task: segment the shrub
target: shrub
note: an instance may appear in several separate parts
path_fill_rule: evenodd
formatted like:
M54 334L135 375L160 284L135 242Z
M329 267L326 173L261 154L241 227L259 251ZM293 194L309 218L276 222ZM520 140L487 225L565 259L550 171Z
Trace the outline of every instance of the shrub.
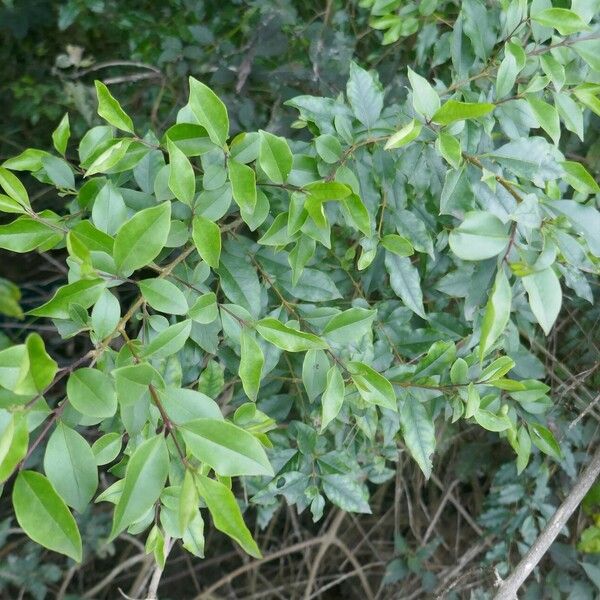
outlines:
M302 95L286 103L298 113L294 140L261 130L231 136L227 108L208 86L191 77L188 101L166 132L139 131L106 86L97 80L98 115L108 124L92 127L80 140L75 161L69 152L70 122L66 115L53 134L54 153L32 148L4 162L0 172L0 210L19 216L0 228L0 247L18 253L54 251L65 260L65 279L49 300L25 314L51 320L63 339L85 346L79 358L59 368L38 333L0 350L0 480L14 480L11 494L18 523L35 542L80 561L83 543L71 510L82 514L93 500L115 504L110 540L124 531L147 532L146 547L162 565L175 538L192 553L203 557L205 516L253 557L261 554L244 521L241 510L255 505L261 525L269 520L281 497L320 520L327 500L347 511L369 512L369 485L389 480L400 452L408 452L427 478L431 475L439 431L456 432L465 420L499 436L513 449L519 473L537 450L559 461L562 451L545 417L553 407L541 364L522 342L550 332L562 307L563 284L588 303L593 301L589 278L598 272L600 218L595 201L600 188L583 163L559 148L576 148L591 112L599 114L600 39L591 30L589 11L530 7L518 1L488 12L475 0L463 3L452 29L440 35L427 3L412 7L417 59L406 71L406 94L396 88L387 99L377 75L352 62L345 95L330 98ZM29 174L64 198L58 210L37 210L22 181L32 182ZM1 288L3 312L20 317L19 294L8 282ZM43 471L23 468L36 448L44 446ZM381 15L373 5L374 25L398 33L395 23ZM432 61L434 76L425 76L423 56ZM99 490L98 467L111 485Z

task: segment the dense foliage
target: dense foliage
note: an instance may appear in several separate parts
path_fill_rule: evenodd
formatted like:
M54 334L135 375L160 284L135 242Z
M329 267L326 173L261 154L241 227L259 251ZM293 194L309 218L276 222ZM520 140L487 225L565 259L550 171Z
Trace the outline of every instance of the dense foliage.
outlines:
M245 519L267 528L284 501L319 522L330 504L353 513L370 513L374 493L398 475L397 465L409 455L425 480L436 477L436 458L466 433L470 441L455 462L467 479L481 473L492 479L477 526L480 534L504 532L484 558L502 578L536 537L556 505L548 481L557 469L572 479L597 436L597 408L587 396L574 408L586 414L573 421L551 392L552 378L539 358L565 303L595 323L593 288L600 264L600 217L594 120L600 113L600 32L596 2L573 2L571 7L515 0L490 4L468 2L362 2L352 8L375 38L363 60L352 61L354 39L348 14L329 3L323 19L336 23L335 38L353 40L335 54L321 25L298 66L300 94L265 109L255 98L235 97L251 77L267 86L269 98L283 92L278 70L283 53L302 54L304 39L278 35L272 21L300 31L288 13L257 3L230 35L247 26L257 40L229 78L210 78L192 66L212 52L228 53L229 7L207 27L199 24L206 14L190 5L173 21L145 30L135 20L145 2L120 13L115 39L135 23L131 64L149 61L158 38L162 53L146 79L158 78L162 91L135 111L119 101L118 80L89 86L76 80L96 70L74 46L57 61L80 115L65 114L51 134L52 146L30 147L1 163L0 248L21 255L37 252L58 264L60 279L39 286L32 310L22 311L20 290L8 279L0 280L0 311L9 318L51 324L62 340L49 342L36 331L17 339L0 336L0 477L20 528L35 542L78 562L127 533L144 535L145 548L162 568L176 539L192 554L203 558L205 521L234 539L248 555L262 556ZM599 579L600 530L589 521L577 547L588 556L578 566L573 547L557 548L558 564L568 556L574 566L528 588L531 599L576 589L580 598L593 598ZM385 575L390 586L417 574L426 593L439 585L435 574L420 567L437 549L426 538L417 551L395 530L395 550ZM98 23L89 13L117 10L116 3L70 2L60 8L59 27L65 29L80 17L84 36ZM372 70L388 46L397 50L392 70ZM340 88L339 74L323 76L334 60L348 65L347 82ZM56 117L57 105L44 99L40 117ZM165 94L178 101L186 89L182 107L160 106ZM592 492L585 510L593 516L599 503ZM506 458L498 465L486 444ZM125 79L135 94L138 79ZM590 340L591 363L599 352ZM113 523L91 521L94 513ZM249 24L262 14L258 29Z

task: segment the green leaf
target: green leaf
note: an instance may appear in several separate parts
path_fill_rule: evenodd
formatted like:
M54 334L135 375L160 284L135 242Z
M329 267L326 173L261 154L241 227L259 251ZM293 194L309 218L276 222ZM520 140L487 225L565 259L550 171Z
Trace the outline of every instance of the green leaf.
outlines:
M201 324L207 324L213 322L218 316L218 308L215 292L207 292L198 298L194 305L189 309L188 314L191 319Z
M408 396L400 405L399 415L404 441L410 453L421 469L427 479L430 477L432 469L432 461L431 457L436 447L435 429L432 419L423 403L414 398Z
M531 19L543 26L556 29L560 34L564 36L583 31L589 31L590 27L583 21L579 15L571 10L563 8L548 8L532 15Z
M511 428L512 424L509 418L505 415L498 415L484 409L477 409L473 415L477 423L483 428L489 431L495 432L499 432L507 430Z
M152 507L158 499L165 485L169 468L169 456L164 436L159 434L145 441L138 446L129 460L126 470L122 493L115 507L113 522L110 537L111 541L132 523L144 516Z
M117 400L115 388L112 379L107 375L97 369L89 368L82 368L73 372L70 376L67 383L67 395L70 402L76 410L89 417L102 419L112 417L117 411Z
M330 134L325 134L315 138L315 147L318 154L327 164L336 164L342 157L342 147L338 138Z
M245 327L242 330L240 338L241 353L240 355L239 374L245 393L251 400L256 401L260 383L264 361L264 356L261 347Z
M523 285L528 295L529 304L536 319L541 326L545 334L548 335L560 311L562 300L562 293L559 281L551 266L541 271L535 272L522 278Z
M179 527L183 532L193 520L198 511L199 501L197 488L194 479L194 473L189 469L185 469L184 479L181 485L179 504Z
M256 179L254 170L250 167L244 164L228 159L228 173L232 188L233 197L240 209L252 212L256 204L257 193L256 186Z
M322 410L321 415L321 433L325 430L328 424L336 418L339 412L342 407L345 393L345 387L343 378L338 367L334 365L327 371L326 387L321 399Z
M92 279L90 280L81 280L60 287L49 301L36 309L29 311L29 314L34 316L61 319L70 319L70 305L77 304L84 308L88 308L94 304L99 298L103 292L106 286L106 282L101 279Z
M256 330L266 341L283 350L291 352L300 352L315 349L324 349L328 348L328 344L316 335L296 330L283 324L276 319L272 318L265 318L256 323Z
M408 67L408 77L413 91L412 96L412 100L413 106L416 112L422 115L428 120L438 111L441 105L439 96L432 86L425 78L418 74Z
M79 512L84 512L97 489L98 483L98 476L95 458L89 445L83 437L74 430L59 422L55 430L49 438L44 456L44 470L53 487L66 503Z
M121 308L118 300L109 290L104 290L95 304L91 313L91 326L98 339L103 340L114 332L118 325L120 318L120 314Z
M238 504L231 490L220 482L202 475L196 475L196 482L199 494L204 500L212 517L215 528L224 533L236 541L247 553L256 558L263 558L250 532L245 524Z
M99 438L93 443L92 448L96 463L99 466L107 464L115 460L121 451L123 441L121 433L116 432L112 432L104 435Z
M376 311L355 307L336 315L328 322L322 333L330 340L336 343L346 343L358 340L371 330L372 324L376 316Z
M581 193L587 194L600 192L600 187L593 177L581 163L573 161L562 161L561 164L565 172L565 179L574 189Z
M320 394L324 392L326 385L328 369L330 368L330 364L326 354L323 350L308 350L305 355L302 370L302 381L307 393L308 397L311 402Z
M397 296L401 298L405 305L422 318L426 318L423 302L423 298L418 271L412 264L409 258L401 257L386 251L385 256L385 265L390 277L390 283L393 290Z
M456 169L459 169L462 163L462 151L460 141L454 136L442 131L439 135L436 145L440 153L449 164Z
M468 384L467 393L467 400L464 413L464 418L467 419L473 417L480 407L481 400L480 395L476 387L475 387L472 382Z
M52 134L53 145L59 154L64 155L66 151L67 146L70 135L70 126L68 113L65 113L59 124Z
M119 129L130 133L134 133L134 129L132 120L123 110L119 103L111 94L107 87L101 82L96 79L95 84L98 103L98 115L104 119L110 124Z
M182 315L188 313L188 304L184 295L177 286L163 278L156 278L138 281L139 288L145 301L155 310L169 314L178 315Z
M123 159L134 140L130 138L124 138L126 139L113 140L110 146L102 152L87 166L87 170L85 176L88 178L98 173L105 173L114 167Z
M366 364L361 362L348 362L346 366L357 389L361 397L368 403L375 404L394 411L398 411L396 396L393 388L390 382L382 375Z
M273 470L263 448L258 440L251 434L230 422L218 419L206 418L200 418L183 424L180 428L187 447L194 457L211 467L218 474L223 476L254 475L268 475L273 476Z
M357 120L361 122L367 129L371 129L375 124L379 118L383 107L383 99L384 95L377 77L371 73L366 71L355 63L351 61L350 66L350 77L348 81L346 91L348 99Z
M483 370L479 378L480 381L496 380L502 377L511 370L515 366L515 362L509 356L501 356L495 360Z
M456 121L470 119L478 118L487 114L494 110L495 105L490 103L469 103L452 100L448 100L434 115L432 119L435 122L442 125L447 125Z
M173 142L169 138L168 142L169 162L169 172L168 187L178 200L189 206L192 206L194 199L196 184L194 171L192 165L187 157L181 149Z
M212 359L207 362L206 368L202 372L198 381L198 391L212 398L217 398L223 389L224 385L224 377L223 368L219 363Z
M160 397L166 412L172 422L178 425L200 418L222 419L223 418L218 404L211 398L201 392L185 388L168 387L164 390L158 391ZM214 397L217 397L221 388L220 386ZM210 365L216 363L209 363L208 370Z
M406 145L417 138L420 134L422 129L422 123L414 119L403 127L389 138L384 147L385 150L396 149Z
M460 226L449 233L449 244L451 249L460 259L471 261L478 261L487 259L497 255L505 249L509 239L506 226L493 214L481 211L473 211L466 214L464 219Z
M518 446L517 461L517 471L519 475L526 467L529 461L531 450L531 439L525 426L520 426L517 437Z
M498 271L493 288L489 297L481 327L479 354L480 361L483 359L493 346L495 342L504 331L509 320L510 316L512 300L512 289L502 267Z
M600 72L600 41L596 36L595 39L591 39L579 41L571 45L571 46L592 69L597 72Z
M4 423L4 427L0 432L0 484L4 483L12 474L19 464L26 456L28 448L29 437L26 414L25 412L16 412L11 415L9 421Z
M562 460L562 453L559 445L551 431L542 425L537 423L529 423L529 432L531 440L536 447L543 452L558 461Z
M193 218L193 230L192 237L197 250L200 256L211 268L215 269L219 267L221 251L221 234L219 225L202 216L198 215Z
M414 254L414 248L410 242L410 241L403 237L396 234L386 234L381 240L381 245L387 250L401 257L407 257Z
M58 232L49 224L35 220L28 216L22 216L6 225L0 225L0 248L20 253L29 252L42 246L47 247L52 247L61 241L64 233Z
M57 363L49 355L46 351L43 339L36 332L28 336L25 343L29 359L30 369L29 376L35 389L39 392L44 391L53 381L58 369Z
M224 147L229 135L229 121L226 107L214 92L208 87L194 78L190 76L189 81L190 92L189 97L189 105L192 112L196 118L199 124L205 128L211 140L219 146Z
M370 514L371 510L367 501L368 497L365 487L360 485L355 479L353 475L345 474L326 474L321 479L324 492L331 501L345 511Z
M285 138L277 136L265 131L260 130L260 141L258 162L260 167L272 182L278 184L284 184L287 180L292 168L293 161L293 157Z
M529 95L526 99L541 128L551 137L555 145L558 145L560 138L560 122L558 113L555 107L537 97Z
M49 549L67 555L79 563L82 558L82 543L76 522L63 501L46 478L41 474L31 471L21 471L17 477L13 488L12 499L17 521L28 536L37 543Z
M192 322L189 318L168 327L157 334L143 350L142 355L146 358L152 356L155 358L164 358L176 353L183 347L191 332Z
M156 258L165 245L168 237L170 226L171 206L170 202L165 202L156 206L144 209L138 212L128 221L123 224L117 232L114 245L114 255L115 263L120 272L128 274L147 265Z
M224 252L221 257L218 270L219 277L222 289L227 298L233 303L241 306L250 312L253 316L257 317L260 311L260 306L261 286L254 268L245 258Z
M8 196L15 200L20 205L24 208L31 208L28 194L25 188L18 178L6 168L0 167L0 185L4 190Z

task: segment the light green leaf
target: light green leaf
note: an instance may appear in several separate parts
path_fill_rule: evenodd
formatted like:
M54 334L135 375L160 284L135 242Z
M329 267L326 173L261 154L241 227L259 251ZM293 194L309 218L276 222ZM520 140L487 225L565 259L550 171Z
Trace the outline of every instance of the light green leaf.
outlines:
M450 134L442 131L439 135L436 144L440 153L449 164L456 169L459 169L462 163L462 151L460 142L457 138Z
M107 87L101 82L96 79L95 84L98 103L98 115L104 119L110 124L119 129L130 133L134 133L134 129L132 120L124 111L117 100L111 94Z
M562 300L562 293L559 281L551 266L541 271L535 272L522 278L523 285L527 291L529 303L532 311L536 319L541 326L545 334L548 335L560 311Z
M259 441L251 434L230 422L218 419L206 418L200 418L183 424L180 428L188 450L199 460L214 469L216 473L223 476L254 475L268 475L273 476L273 471L265 452Z
M29 377L33 385L34 389L40 392L44 391L53 381L58 369L57 363L50 357L45 348L44 342L41 336L36 333L32 333L26 339L25 343L29 359L30 370Z
M342 407L345 393L345 387L343 378L338 367L334 365L327 371L326 387L321 399L322 410L321 415L321 433L324 431L329 423L336 418L339 412Z
M96 464L99 466L107 464L115 460L121 451L123 441L121 433L116 432L112 432L104 435L97 439L93 444L91 448L95 458Z
M98 339L103 340L115 331L119 321L121 308L118 300L109 290L104 290L95 304L91 313L91 322L92 328Z
M70 376L67 383L67 395L72 406L86 416L103 419L114 416L117 409L117 400L115 388L112 379L107 375L97 369L89 368L82 368L73 372Z
M189 105L192 112L198 121L198 123L206 129L211 140L219 146L224 147L229 135L229 122L227 110L224 104L212 90L208 87L194 78L190 76L189 81L190 92L189 97Z
M12 499L17 521L28 536L37 543L51 550L68 556L80 563L82 558L82 541L76 522L63 501L46 478L41 474L31 471L21 471L18 475L13 488Z
M430 120L440 107L441 104L439 96L432 86L425 78L418 74L408 67L408 77L413 91L412 96L412 101L414 109L428 120Z
M407 257L414 254L414 248L410 241L403 237L396 234L386 234L381 240L381 245L387 250L401 257Z
M29 252L41 246L51 247L60 242L63 236L62 232L58 232L48 224L35 220L28 216L22 216L6 225L0 225L0 248L20 253Z
M371 330L372 324L376 316L376 311L355 307L336 315L328 322L322 333L330 340L337 343L345 343L358 340Z
M146 302L155 310L169 314L178 315L182 315L188 313L188 305L185 296L177 286L163 278L156 278L138 281L139 288Z
M563 8L548 8L531 15L532 20L543 26L556 29L560 34L564 36L583 31L587 31L591 29L581 18L578 14L570 10Z
M394 411L398 411L396 396L393 388L390 382L382 375L365 363L355 361L347 363L346 366L357 389L362 398L367 402L371 404L375 404Z
M560 122L558 113L555 107L546 102L541 99L529 94L526 98L540 126L552 139L555 145L558 145L560 138Z
M529 423L529 432L531 440L537 448L546 454L554 458L558 461L562 460L562 453L559 445L551 431L542 425L537 423Z
M98 486L98 476L95 458L89 445L83 437L74 430L59 422L55 430L49 438L44 456L44 470L53 487L66 503L80 512L84 511L92 498Z
M247 211L253 211L256 204L257 193L256 186L256 178L254 170L250 167L244 164L228 159L228 173L232 188L233 198L240 208Z
M432 461L431 457L436 447L435 429L432 419L424 405L416 399L409 396L400 404L399 415L404 441L410 453L421 469L426 478L430 477L432 469Z
M300 352L315 349L323 349L328 348L328 344L317 336L313 334L302 332L287 326L273 318L265 318L256 323L256 329L261 336L268 342L284 350L291 352Z
M165 202L156 206L144 209L135 214L131 219L123 224L117 232L114 245L114 255L115 263L120 272L128 274L147 265L156 258L165 245L168 237L170 226L171 206L170 202Z
M292 168L293 157L285 138L277 136L265 131L260 130L260 139L258 163L263 171L272 182L278 184L282 184L286 182Z
M320 394L325 390L327 378L327 374L330 367L330 364L326 354L323 350L308 350L305 355L302 370L302 381L307 393L308 397L311 402Z
M155 358L164 358L176 353L182 348L189 337L192 325L192 321L188 319L170 326L158 333L144 349L142 354L145 358L152 356Z
M28 448L29 436L26 416L26 412L16 412L11 415L9 420L4 424L4 428L0 430L0 484L4 483L12 474L19 464L25 458Z
M587 194L600 192L600 187L596 181L586 168L581 163L574 161L562 161L561 164L565 172L565 178L569 185L579 192Z
M512 289L502 267L498 271L493 288L489 297L481 327L479 354L481 361L493 346L495 342L504 331L509 320L511 310L512 296Z
M81 280L60 287L49 301L36 309L29 311L30 315L41 317L45 317L59 319L70 319L70 314L69 307L73 304L78 304L84 308L88 308L94 304L99 298L106 286L106 282L101 279L93 279L89 280Z
M8 196L15 200L20 205L24 208L31 208L28 194L26 189L18 178L6 168L0 167L0 187L2 187Z
M245 524L238 504L231 490L220 482L202 475L196 475L196 482L199 494L204 500L212 517L215 528L224 533L236 541L247 553L256 558L263 558L250 532Z
M115 507L113 522L110 537L111 541L132 523L144 516L153 506L158 499L165 485L169 468L169 456L164 436L159 434L143 442L136 448L127 465L122 493Z
M53 145L59 154L64 155L66 151L67 146L70 135L70 126L68 113L65 113L59 124L52 134Z
M493 214L481 211L473 211L466 214L464 219L459 227L450 232L449 239L450 248L460 259L474 261L484 260L497 255L505 249L509 239L506 226Z
M213 322L218 316L218 307L215 292L207 292L198 298L194 305L189 309L188 314L191 319L202 324L207 324Z
M261 347L244 326L241 333L240 340L241 352L240 356L239 373L243 388L246 394L251 400L256 401L260 383L264 361L264 356Z
M389 150L399 148L406 145L417 138L420 134L422 129L422 123L414 119L403 127L389 138L384 147L385 150Z
M169 162L169 172L168 187L178 200L189 206L192 206L194 199L196 184L194 171L192 165L187 157L181 149L173 142L169 138L168 142Z
M512 424L509 418L505 415L498 415L482 408L475 411L473 416L478 424L483 428L489 431L496 432L504 431L511 428Z
M447 125L456 121L470 119L478 118L487 114L494 110L495 105L490 103L469 103L452 100L448 100L434 115L432 119L435 122L442 125Z
M193 230L192 237L197 250L200 256L211 268L215 269L219 267L221 251L221 233L218 225L203 216L197 215L193 221Z

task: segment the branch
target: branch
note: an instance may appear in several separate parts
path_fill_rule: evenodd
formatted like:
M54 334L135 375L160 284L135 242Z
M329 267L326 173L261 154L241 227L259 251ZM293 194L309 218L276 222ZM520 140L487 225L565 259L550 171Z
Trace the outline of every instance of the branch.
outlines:
M567 497L556 511L538 538L508 578L502 582L494 600L512 600L516 597L516 593L543 557L593 484L600 473L600 446L598 446L593 458L578 478Z

